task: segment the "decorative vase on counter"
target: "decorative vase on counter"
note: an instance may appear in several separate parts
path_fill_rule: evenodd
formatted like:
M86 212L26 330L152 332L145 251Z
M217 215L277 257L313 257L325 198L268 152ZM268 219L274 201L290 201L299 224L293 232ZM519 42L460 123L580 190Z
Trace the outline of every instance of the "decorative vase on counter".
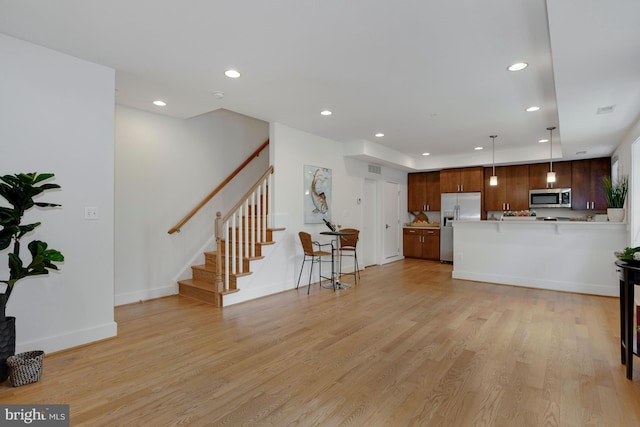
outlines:
M612 222L622 222L624 218L625 214L624 208L607 208L607 216L609 221Z

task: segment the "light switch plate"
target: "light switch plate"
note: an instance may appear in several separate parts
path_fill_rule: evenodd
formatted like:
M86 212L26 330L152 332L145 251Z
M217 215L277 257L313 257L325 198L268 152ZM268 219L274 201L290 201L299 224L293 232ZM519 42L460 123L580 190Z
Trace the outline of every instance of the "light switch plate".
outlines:
M98 213L98 208L96 207L85 207L85 217L84 215L85 220L96 220L99 218Z

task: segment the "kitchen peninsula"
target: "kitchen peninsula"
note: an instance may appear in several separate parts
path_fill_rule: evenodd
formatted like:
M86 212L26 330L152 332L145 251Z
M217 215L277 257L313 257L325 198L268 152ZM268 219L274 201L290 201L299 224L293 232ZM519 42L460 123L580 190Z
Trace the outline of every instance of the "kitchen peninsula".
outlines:
M626 223L571 221L517 221L453 221L454 249L453 278L543 289L609 296L619 296L618 274L616 270L614 252L628 246L628 227Z

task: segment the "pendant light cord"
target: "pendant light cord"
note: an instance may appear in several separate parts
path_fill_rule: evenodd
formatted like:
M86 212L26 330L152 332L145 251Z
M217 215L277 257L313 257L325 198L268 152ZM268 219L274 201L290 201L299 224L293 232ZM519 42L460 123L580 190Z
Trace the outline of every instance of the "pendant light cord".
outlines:
M492 164L493 166L492 173L493 171L492 176L495 176L495 137L496 139L497 135L491 135L490 138L492 138L492 150L493 154L492 159Z
M549 130L550 136L549 143L550 141L550 172L553 172L553 162L552 140L552 134L553 130L557 127L548 127L547 130Z

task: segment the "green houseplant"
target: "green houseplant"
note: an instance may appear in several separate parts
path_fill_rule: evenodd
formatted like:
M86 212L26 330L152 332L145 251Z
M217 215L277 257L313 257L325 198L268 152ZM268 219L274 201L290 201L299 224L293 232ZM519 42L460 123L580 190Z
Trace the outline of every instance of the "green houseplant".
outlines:
M57 270L55 263L64 261L64 256L57 250L48 248L48 244L39 240L34 240L28 243L27 248L31 255L31 261L27 264L21 259L21 245L23 237L38 227L41 223L22 224L22 219L26 211L35 206L42 208L48 208L61 206L53 203L34 202L33 198L48 190L61 188L58 184L44 182L54 177L52 173L22 173L13 175L5 175L0 177L0 195L8 202L9 206L0 206L0 251L10 248L8 255L9 276L8 280L0 280L5 285L0 294L0 381L4 381L7 376L5 360L15 352L15 317L6 317L5 313L6 305L17 281L26 277L48 274L49 270Z
M615 181L609 176L605 176L603 179L603 185L608 208L607 213L609 221L621 222L624 218L624 206L628 190L628 175L623 175Z

